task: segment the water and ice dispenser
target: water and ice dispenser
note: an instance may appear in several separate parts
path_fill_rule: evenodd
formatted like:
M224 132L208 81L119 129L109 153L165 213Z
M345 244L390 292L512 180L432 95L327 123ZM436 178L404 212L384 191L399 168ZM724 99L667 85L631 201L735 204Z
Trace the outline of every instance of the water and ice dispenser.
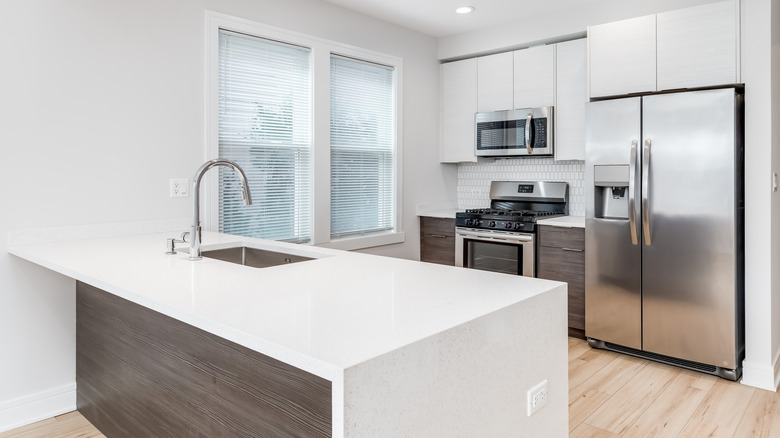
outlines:
M594 165L595 218L608 219L628 219L628 197L629 175L629 165Z

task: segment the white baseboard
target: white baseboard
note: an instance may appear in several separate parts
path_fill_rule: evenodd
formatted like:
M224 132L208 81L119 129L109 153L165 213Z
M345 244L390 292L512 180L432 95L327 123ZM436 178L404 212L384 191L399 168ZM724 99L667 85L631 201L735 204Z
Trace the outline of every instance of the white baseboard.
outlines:
M0 432L9 430L65 413L76 410L77 406L76 382L59 387L0 403Z
M750 386L775 392L778 385L778 377L780 377L780 370L778 361L776 360L774 366L769 366L751 363L746 360L743 363L743 373L741 383Z

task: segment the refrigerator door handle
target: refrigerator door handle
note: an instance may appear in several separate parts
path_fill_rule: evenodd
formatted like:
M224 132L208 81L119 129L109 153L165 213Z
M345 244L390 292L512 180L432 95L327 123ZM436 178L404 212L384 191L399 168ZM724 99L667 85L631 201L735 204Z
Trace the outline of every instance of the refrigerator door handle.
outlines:
M533 121L533 114L529 113L526 120L525 129L524 135L527 152L529 155L533 155L532 134L531 136L532 131L531 128Z
M638 245L638 235L635 206L636 202L635 195L635 178L638 141L633 139L631 146L629 166L628 197L629 223L632 245Z
M646 246L652 246L651 238L649 202L649 167L650 163L651 141L650 139L646 139L644 143L642 158L642 216L643 226L644 242Z

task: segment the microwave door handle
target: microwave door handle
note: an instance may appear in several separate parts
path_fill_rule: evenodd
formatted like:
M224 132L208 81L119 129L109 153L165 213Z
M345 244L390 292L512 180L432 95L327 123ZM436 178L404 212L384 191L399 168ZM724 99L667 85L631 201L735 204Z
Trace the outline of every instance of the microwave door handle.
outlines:
M628 201L629 225L632 245L638 245L638 240L636 216L636 210L635 212L636 205L635 186L636 166L638 142L637 140L633 140L631 144L630 154L629 169L628 192Z
M533 119L533 114L529 113L526 120L525 129L525 143L527 151L529 155L533 154L532 135L531 127Z

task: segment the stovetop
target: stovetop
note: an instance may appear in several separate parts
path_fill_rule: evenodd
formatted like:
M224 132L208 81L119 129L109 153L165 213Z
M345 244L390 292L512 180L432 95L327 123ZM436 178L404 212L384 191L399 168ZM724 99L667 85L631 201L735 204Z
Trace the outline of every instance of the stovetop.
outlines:
M532 210L510 210L490 208L486 208L482 209L467 209L464 213L475 214L486 216L508 216L517 217L518 220L535 220L535 218L543 216L560 215L561 212Z
M488 208L483 209L469 209L464 212L460 212L456 213L456 227L464 227L523 232L535 232L535 224L538 219L543 218L550 218L565 215L560 212L548 211L526 210L507 210Z

